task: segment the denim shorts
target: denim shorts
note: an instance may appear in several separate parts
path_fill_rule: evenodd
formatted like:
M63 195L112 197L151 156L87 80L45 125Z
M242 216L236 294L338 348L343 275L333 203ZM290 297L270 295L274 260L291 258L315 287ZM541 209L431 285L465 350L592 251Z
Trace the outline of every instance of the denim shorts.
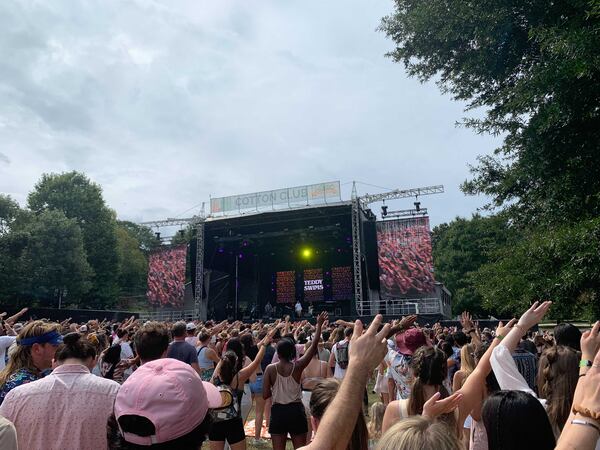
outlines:
M252 394L262 394L263 384L263 374L259 374L261 375L257 375L257 377L255 381L250 383L250 389Z

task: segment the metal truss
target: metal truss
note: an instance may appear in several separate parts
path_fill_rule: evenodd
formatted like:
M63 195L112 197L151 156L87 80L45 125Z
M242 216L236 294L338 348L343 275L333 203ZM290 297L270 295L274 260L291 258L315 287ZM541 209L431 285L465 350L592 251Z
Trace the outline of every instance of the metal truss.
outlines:
M369 204L380 201L397 199L442 193L444 192L444 185L436 185L434 186L430 186L404 190L398 189L384 193L376 194L366 194L360 197L361 204L365 207Z
M363 316L365 312L365 305L363 299L362 276L361 245L361 231L360 227L361 217L361 209L360 200L357 196L352 199L352 237L353 259L354 283L354 293L357 312L358 316Z
M194 304L194 313L195 317L203 321L207 321L207 306L204 301L203 297L204 279L204 237L205 225L204 221L196 222L196 238L197 242L196 253L196 266L195 281Z

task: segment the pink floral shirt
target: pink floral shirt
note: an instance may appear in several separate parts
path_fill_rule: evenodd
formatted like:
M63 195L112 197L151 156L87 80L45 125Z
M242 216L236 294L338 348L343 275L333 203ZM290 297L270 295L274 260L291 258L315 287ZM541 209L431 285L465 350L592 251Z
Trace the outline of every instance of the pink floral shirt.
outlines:
M17 387L8 393L0 408L0 415L11 421L17 430L19 449L36 450L92 450L107 448L106 427L107 420L112 411L115 398L120 385L114 381L92 375L84 365L60 365L49 375L39 380Z

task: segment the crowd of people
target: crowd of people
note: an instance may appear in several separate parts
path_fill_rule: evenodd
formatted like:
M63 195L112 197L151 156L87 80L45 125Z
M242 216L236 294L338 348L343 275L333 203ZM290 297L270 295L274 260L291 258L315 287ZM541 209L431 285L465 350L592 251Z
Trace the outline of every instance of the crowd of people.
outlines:
M418 449L461 450L600 449L600 321L584 332L569 324L559 324L551 332L532 331L551 307L551 301L533 305L520 318L483 329L465 312L458 327L418 324L416 316L408 316L386 324L378 314L366 328L362 322L329 321L326 313L321 313L314 324L284 318L271 323L213 322L140 322L133 317L120 322L94 320L82 323L27 319L27 308L0 323L0 449L50 450L121 449L199 449L203 444L213 450L243 450L250 444L282 450L291 445L295 449ZM253 436L247 437L250 411L254 410ZM379 399L368 407L368 392L372 388Z

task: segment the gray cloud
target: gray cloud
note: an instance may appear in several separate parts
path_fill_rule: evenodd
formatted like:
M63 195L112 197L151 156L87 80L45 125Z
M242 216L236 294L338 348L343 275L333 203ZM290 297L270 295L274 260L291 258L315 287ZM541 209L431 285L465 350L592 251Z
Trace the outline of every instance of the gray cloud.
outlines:
M393 46L376 28L381 17L390 12L391 4L353 1L315 2L248 2L184 0L176 2L161 0L71 2L67 0L29 4L9 0L0 4L0 55L0 150L0 168L0 189L22 202L42 173L80 169L102 185L107 202L123 219L152 220L175 215L212 197L336 179L402 188L434 184L446 184L447 194L423 199L435 224L471 212L484 201L462 196L457 185L468 176L467 164L498 145L498 140L453 127L456 120L462 118L462 106L441 95L433 84L422 84L406 77L402 68L382 56ZM360 192L372 192L378 189L360 183ZM351 184L344 184L344 197L349 198ZM409 208L410 201L396 205Z

